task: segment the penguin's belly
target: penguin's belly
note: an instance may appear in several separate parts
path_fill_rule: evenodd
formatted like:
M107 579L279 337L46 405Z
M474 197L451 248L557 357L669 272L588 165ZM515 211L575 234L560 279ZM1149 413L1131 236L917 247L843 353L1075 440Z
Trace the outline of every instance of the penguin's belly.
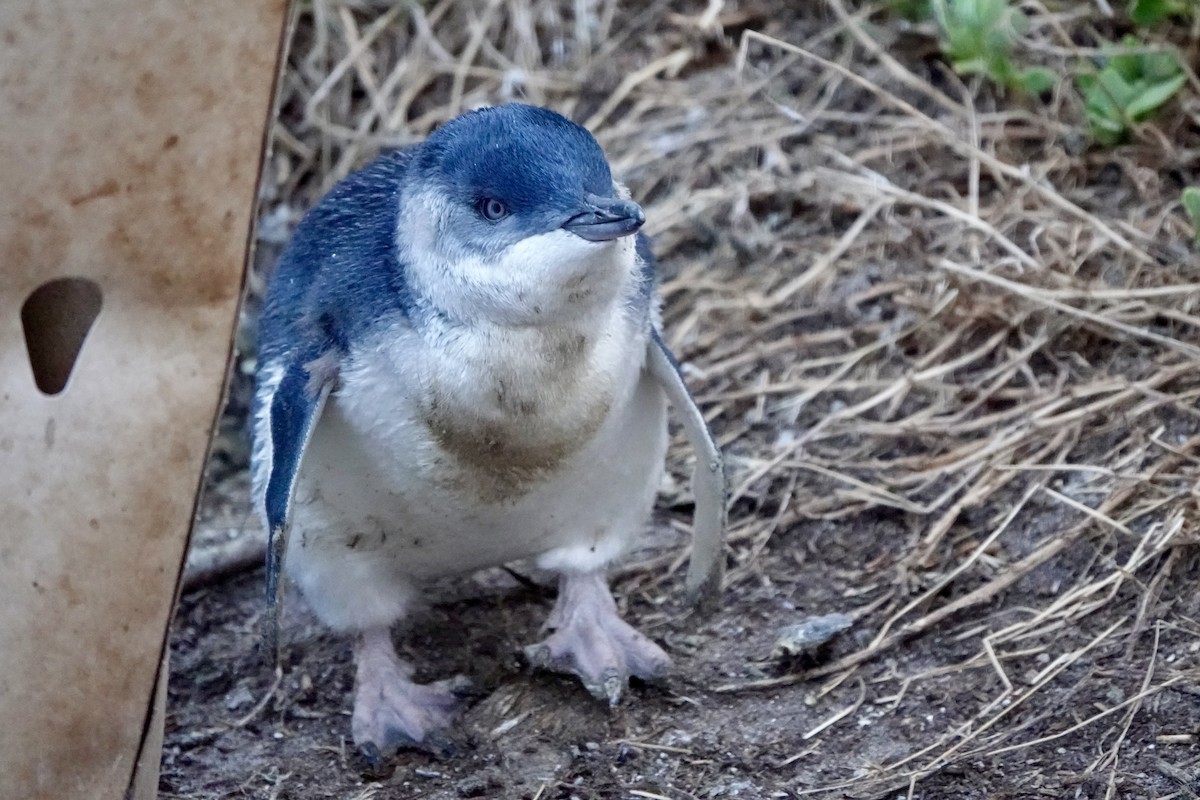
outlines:
M424 403L367 419L355 417L354 404L330 403L308 449L296 499L295 518L289 570L305 569L304 562L366 559L383 566L399 580L427 578L496 565L565 548L595 554L598 564L612 559L646 520L660 479L667 441L665 399L659 386L638 369L630 374L630 388L605 398L600 406L577 408L574 425L540 424L536 414L499 423L458 415L454 421L438 419Z

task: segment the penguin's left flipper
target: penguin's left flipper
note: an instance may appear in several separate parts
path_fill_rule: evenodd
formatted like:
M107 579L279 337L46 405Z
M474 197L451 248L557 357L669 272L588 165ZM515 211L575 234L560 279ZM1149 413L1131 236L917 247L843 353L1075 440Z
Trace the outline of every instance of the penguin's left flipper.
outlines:
M700 410L685 383L678 363L656 328L647 344L646 366L649 374L657 380L680 417L686 434L696 453L696 462L692 478L692 485L695 502L693 526L693 547L686 580L688 596L704 612L712 611L719 605L724 566L724 544L727 522L726 507L728 491L722 455Z
M292 503L303 456L330 394L336 382L337 371L322 365L327 359L319 359L305 363L298 358L287 365L282 378L269 399L269 423L271 446L269 473L265 494L265 512L268 528L266 564L267 616L264 632L264 652L278 664L279 648L279 620L283 591L282 569L290 530Z

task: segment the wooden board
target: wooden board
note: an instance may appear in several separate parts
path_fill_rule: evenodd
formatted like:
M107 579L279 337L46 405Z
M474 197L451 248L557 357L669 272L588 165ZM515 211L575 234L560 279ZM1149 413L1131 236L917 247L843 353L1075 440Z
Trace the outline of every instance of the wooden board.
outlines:
M286 11L286 0L5 0L0 6L0 153L4 154L4 189L0 194L0 644L0 798L113 798L154 795L158 759L154 705L164 644L211 429L220 402L243 275L245 254ZM50 395L73 350L98 294L99 309L63 391ZM38 288L60 277L74 280L53 285L26 304ZM144 748L143 769L133 790L135 768Z

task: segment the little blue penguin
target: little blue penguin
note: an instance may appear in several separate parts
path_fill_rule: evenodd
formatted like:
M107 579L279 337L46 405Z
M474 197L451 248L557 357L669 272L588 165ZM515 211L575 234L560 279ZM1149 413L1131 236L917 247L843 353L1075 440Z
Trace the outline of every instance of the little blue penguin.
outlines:
M444 124L421 143L383 156L335 186L301 221L270 280L260 323L252 447L252 493L269 531L267 647L277 653L282 572L296 584L320 621L352 638L356 673L351 735L363 752L374 756L440 742L459 702L459 679L419 685L395 651L390 632L428 580L529 558L558 576L558 595L541 642L524 648L531 665L576 674L593 695L616 704L631 677L660 678L671 664L663 649L620 618L605 573L648 520L664 468L669 400L697 452L693 546L687 584L691 597L710 606L721 582L726 497L721 456L661 336L654 264L640 207L613 177L603 149L586 129L545 108L512 104L468 112Z

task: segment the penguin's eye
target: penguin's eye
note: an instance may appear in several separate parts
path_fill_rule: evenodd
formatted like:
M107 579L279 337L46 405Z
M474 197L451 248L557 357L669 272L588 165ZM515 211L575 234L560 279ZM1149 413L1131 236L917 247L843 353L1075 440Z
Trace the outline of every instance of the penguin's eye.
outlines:
M488 221L496 222L508 216L510 212L506 204L503 202L494 198L482 198L477 202L476 207L480 215Z

